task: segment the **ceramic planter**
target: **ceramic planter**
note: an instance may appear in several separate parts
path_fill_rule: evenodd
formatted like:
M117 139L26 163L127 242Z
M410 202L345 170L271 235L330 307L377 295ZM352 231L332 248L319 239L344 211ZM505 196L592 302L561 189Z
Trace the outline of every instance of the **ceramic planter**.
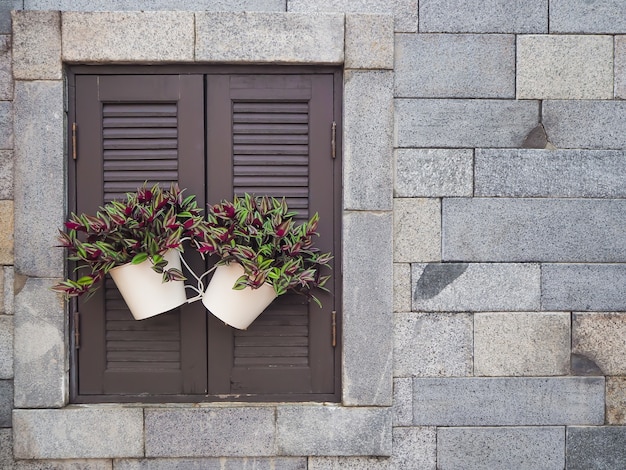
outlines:
M129 263L112 269L110 274L134 317L137 320L148 318L175 308L187 302L185 290L184 281L173 281L163 282L162 275L153 271L151 261L147 260L139 264L134 265ZM168 262L166 269L173 268L181 269L181 263L177 250L170 250L163 256Z
M203 304L212 314L227 324L238 329L246 329L265 309L276 297L276 294L273 287L267 283L256 289L248 287L242 290L236 290L232 288L238 278L244 274L244 268L239 264L234 262L227 265L218 266L207 288L202 297Z

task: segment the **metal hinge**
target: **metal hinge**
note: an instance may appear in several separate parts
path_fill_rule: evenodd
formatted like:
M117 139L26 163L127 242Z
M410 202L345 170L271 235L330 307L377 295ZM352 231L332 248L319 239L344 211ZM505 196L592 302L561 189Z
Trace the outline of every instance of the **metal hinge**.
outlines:
M336 122L334 121L332 122L331 131L331 156L334 160L336 157Z
M74 345L75 349L79 349L80 347L80 313L77 311L73 313L73 325Z
M73 121L72 128L72 156L73 160L77 160L77 123Z
M332 311L331 316L332 320L332 347L336 347L337 342L336 325L336 311Z

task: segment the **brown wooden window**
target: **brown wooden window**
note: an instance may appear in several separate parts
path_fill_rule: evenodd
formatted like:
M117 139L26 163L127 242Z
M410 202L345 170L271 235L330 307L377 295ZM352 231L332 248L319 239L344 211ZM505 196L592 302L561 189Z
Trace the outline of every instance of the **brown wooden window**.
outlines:
M283 197L304 217L320 212L320 248L335 254L332 292L322 294L323 310L297 296L284 296L276 300L246 331L233 330L205 311L200 301L147 320L134 321L111 281L92 298L71 303L75 348L72 357L72 397L74 402L125 401L305 401L337 401L339 397L339 345L335 344L340 306L340 185L341 179L340 142L331 145L334 126L340 126L341 74L332 68L202 68L74 67L69 73L70 124L76 122L76 160L70 159L70 210L93 213L102 203L134 190L145 181L166 184L176 180L203 205L246 192ZM206 267L198 256L191 264L198 273Z

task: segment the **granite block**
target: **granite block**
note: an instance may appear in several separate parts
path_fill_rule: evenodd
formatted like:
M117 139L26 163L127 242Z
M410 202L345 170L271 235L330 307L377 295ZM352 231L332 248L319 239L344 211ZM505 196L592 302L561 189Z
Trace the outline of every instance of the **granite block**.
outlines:
M390 406L392 401L393 300L392 225L391 213L348 212L344 214L343 239L352 241L344 246L343 257L343 283L350 289L344 289L342 377L343 376L342 399L345 406ZM376 338L376 348L371 348L371 342L363 338Z
M13 266L4 266L2 270L3 272L3 293L4 301L0 303L3 304L3 310L4 314L9 315L13 315L14 311L14 301L15 281L14 270Z
M13 100L13 85L12 62L12 51L11 36L7 35L0 35L0 100ZM0 7L0 15L3 15L2 10ZM1 182L0 184L0 190L1 188Z
M137 408L92 407L94 408L74 408L38 410L18 409L13 412L14 450L16 459L65 459L143 457L143 409Z
M315 457L313 456L308 458L308 470L395 470L391 465L391 459L384 457Z
M435 470L437 462L436 447L437 449L437 433L435 428L431 427L399 427L393 429L393 455L391 459L392 468L396 470L408 469Z
M473 193L473 151L469 149L398 149L395 153L395 197L471 197Z
M307 470L307 457L245 457L243 458L162 458L140 459L122 459L114 461L114 470L170 470L174 469L187 470Z
M611 34L618 33L626 33L626 4L621 0L604 0L600 1L580 0L550 0L550 11L549 20L551 33L606 33Z
M473 319L471 314L461 313L396 313L394 324L394 377L416 376L421 377L454 377L472 375L473 365Z
M411 268L409 263L394 263L393 270L394 281L393 282L393 312L410 311L411 309L411 274L410 272Z
M603 377L523 378L414 378L413 424L431 426L523 426L582 425L596 425L604 423L604 391L605 385Z
M195 61L225 62L286 63L304 63L311 62L337 64L344 62L344 14L298 14L251 12L234 13L230 12L218 12L202 13L195 14Z
M488 470L497 469L534 470L538 469L547 470L562 470L565 465L564 447L565 443L565 427L521 427L499 428L493 427L471 428L444 428L437 429L437 458L438 468L442 470Z
M390 456L392 448L392 415L390 407L345 407L329 405L312 406L278 405L276 418L277 448L279 455L338 456Z
M394 69L394 47L393 16L382 15L347 14L345 21L345 61L344 68L349 69Z
M394 27L396 32L416 32L418 24L418 10L417 8L418 0L393 0L382 2L373 2L369 0L288 0L286 9L290 12L308 13L319 12L334 12L357 13L382 14L394 14Z
M13 379L13 348L14 326L14 320L13 315L0 315L0 379Z
M13 398L14 392L13 381L9 380L0 380L0 428L7 428L12 426L12 418Z
M61 45L61 20L59 11L13 11L13 75L16 80L60 80L62 76Z
M610 470L626 468L626 447L624 443L626 439L626 427L618 426L601 426L599 427L568 427L566 441L566 470Z
M182 62L194 60L194 13L175 11L142 11L126 12L115 11L111 12L62 12L62 60L69 62L94 63L113 62Z
M46 459L42 460L20 460L15 462L15 469L18 470L114 470L113 461L109 459L75 459L53 460Z
M558 148L605 149L626 149L626 101L594 100L545 100L542 107L543 124L551 142Z
M11 200L0 200L0 265L9 265L14 263L14 238L14 202Z
M25 9L30 10L93 11L132 11L140 9L144 11L172 10L185 11L285 11L285 0L151 0L147 2L142 2L139 9L136 0L99 0L95 2L91 0L23 0Z
M619 377L606 377L606 423L612 425L626 425L626 377L623 376Z
M510 311L533 311L539 309L540 293L540 268L538 264L441 263L440 264L412 264L413 311L438 312Z
M403 198L395 198L394 203L394 262L432 262L441 260L441 204L439 199Z
M395 41L395 97L428 98L513 98L515 94L515 39L513 35L486 34L397 34Z
M0 429L0 467L4 470L15 470L15 463L13 457L13 446L12 429Z
M396 99L396 142L398 147L451 147L458 148L487 147L520 147L526 136L539 123L539 109L537 101L530 101L467 99Z
M573 313L572 328L572 352L581 355L594 362L602 371L604 375L626 375L626 337L626 313L606 313L602 312L586 313Z
M412 422L412 403L413 397L412 379L407 377L405 378L394 378L393 383L393 426L411 426Z
M592 198L626 198L626 151L578 150L537 150L477 149L475 155L474 175L475 195L493 197L569 197Z
M462 198L444 200L442 210L442 257L444 261L543 262L626 262L626 237L622 237L626 229L626 200L582 199Z
M516 312L512 313L495 312L491 313L475 313L474 318L474 374L478 376L546 376L567 375L570 371L570 314L563 312Z
M541 293L541 305L544 310L560 310L569 311L573 310L588 311L626 311L626 298L623 294L626 290L626 266L622 264L547 264L542 266Z
M66 382L67 360L67 347L65 341L65 331L66 319L64 302L60 295L54 293L50 289L59 279L29 278L16 297L14 325L14 360L15 406L19 408L53 408L65 406L68 391Z
M24 275L40 277L63 277L64 271L63 250L52 248L57 245L58 227L62 226L65 214L64 201L66 197L64 165L64 142L65 128L63 108L63 81L17 81L15 88L15 142L14 165L15 239L15 270Z
M567 35L522 35L517 37L517 99L611 99L613 95L613 36Z
M344 208L356 210L392 210L393 183L393 122L394 108L392 84L392 71L355 71L347 70L344 76L344 147L343 159Z
M615 88L615 98L620 99L626 99L626 35L619 36L615 36L614 52L615 56L614 58Z
M14 141L13 116L14 109L11 101L0 101L0 149L9 150L14 148Z
M271 456L275 454L276 437L275 424L275 409L271 407L244 407L184 409L145 408L145 457L212 457L216 456L249 457ZM242 439L241 436L254 436L254 439Z
M0 150L0 200L8 200L13 199L13 152L8 150Z
M526 0L522 2L512 2L508 0L484 0L477 2L468 2L464 0L420 0L419 7L420 32L437 32L460 33L466 32L481 33L548 33L548 0Z
M23 9L23 4L24 0L5 0L0 3L0 34L11 34L12 30L11 11L14 10L19 10Z

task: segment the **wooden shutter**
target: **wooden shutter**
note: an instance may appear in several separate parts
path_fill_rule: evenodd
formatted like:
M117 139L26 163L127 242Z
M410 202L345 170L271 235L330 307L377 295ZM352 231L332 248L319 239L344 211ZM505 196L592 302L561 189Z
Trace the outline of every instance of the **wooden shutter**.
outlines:
M197 194L201 206L204 202L204 134L203 125L204 113L202 100L203 76L167 75L76 75L76 115L78 144L75 176L76 212L93 213L104 203L114 198L122 198L126 192L135 190L145 182L159 182L165 187L176 181L191 194ZM158 400L160 395L181 395L206 393L206 314L199 302L140 322L134 320L110 278L92 299L78 301L80 328L80 345L76 357L78 369L77 385L74 392L76 401L92 401L115 400L123 395L130 399L134 396L145 402L148 393ZM199 260L194 260L194 266L200 271Z
M321 216L319 246L324 251L332 251L339 258L336 220L337 190L335 183L339 165L331 156L331 133L335 110L334 78L332 74L258 75L210 75L207 80L207 201L211 203L248 192L253 194L286 197L291 208L298 209L301 221L318 211ZM335 302L336 285L330 285L331 293L321 293L323 310L295 295L284 296L278 299L245 331L229 328L210 315L209 324L209 394L230 397L250 397L257 400L334 400L337 396L336 350L333 346L333 316L338 306Z

